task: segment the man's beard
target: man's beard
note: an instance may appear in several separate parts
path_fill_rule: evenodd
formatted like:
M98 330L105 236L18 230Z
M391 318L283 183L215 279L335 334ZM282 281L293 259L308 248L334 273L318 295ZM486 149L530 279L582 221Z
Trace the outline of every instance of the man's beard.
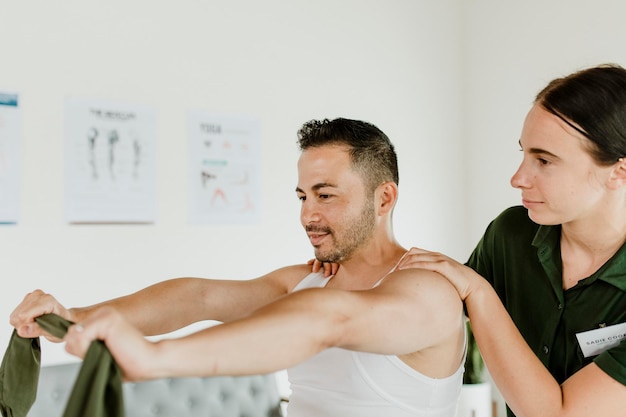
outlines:
M364 205L360 213L356 218L350 219L345 219L341 224L345 225L340 232L338 236L334 230L329 227L323 227L307 226L305 230L328 233L333 240L334 244L329 250L323 251L319 248L315 248L315 256L320 262L337 263L350 259L354 252L372 237L375 226L375 218L373 201L369 200Z

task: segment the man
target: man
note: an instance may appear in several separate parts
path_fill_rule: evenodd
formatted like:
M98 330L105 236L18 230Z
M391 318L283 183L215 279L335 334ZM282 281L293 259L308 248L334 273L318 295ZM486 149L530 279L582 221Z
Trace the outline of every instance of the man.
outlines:
M463 307L453 286L437 273L417 269L395 270L406 251L393 236L392 212L398 196L398 171L395 150L386 135L370 123L346 119L308 121L299 132L300 155L296 192L302 203L301 220L319 261L341 265L334 277L311 272L311 265L288 266L249 281L238 281L183 278L164 281L133 294L88 307L66 309L50 295L38 290L28 295L10 317L22 338L43 335L33 318L46 313L56 313L76 323L64 338L68 352L83 357L92 339L104 340L127 380L143 380L163 377L254 374L267 373L287 368L292 390L289 408L289 417L318 416L366 417L435 416L454 416L460 387L465 344ZM151 342L143 336L166 333L201 320L217 320L224 323L181 338Z

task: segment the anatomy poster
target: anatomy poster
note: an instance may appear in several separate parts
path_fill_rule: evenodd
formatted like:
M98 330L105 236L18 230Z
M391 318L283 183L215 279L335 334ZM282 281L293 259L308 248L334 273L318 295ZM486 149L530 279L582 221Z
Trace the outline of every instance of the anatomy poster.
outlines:
M189 124L190 210L190 222L196 224L235 224L258 223L260 219L261 192L260 167L260 123L257 119L241 116L212 114L199 111L189 113Z
M21 117L17 94L0 92L0 223L17 223L19 214L19 181L20 165Z
M156 115L153 109L140 105L88 99L71 98L66 100L65 129L65 194L66 220L71 223L154 223L156 212L156 180L155 175Z

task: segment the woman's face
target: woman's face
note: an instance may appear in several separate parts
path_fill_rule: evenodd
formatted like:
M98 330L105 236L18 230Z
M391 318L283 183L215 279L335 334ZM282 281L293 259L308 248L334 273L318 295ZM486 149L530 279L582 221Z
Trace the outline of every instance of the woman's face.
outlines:
M530 110L525 120L519 142L523 153L523 159L518 169L511 179L511 185L522 191L522 204L528 209L530 218L538 224L551 225L568 223L595 217L601 213L608 196L607 182L613 167L599 166L592 158L585 146L589 146L589 141L559 118L536 104Z

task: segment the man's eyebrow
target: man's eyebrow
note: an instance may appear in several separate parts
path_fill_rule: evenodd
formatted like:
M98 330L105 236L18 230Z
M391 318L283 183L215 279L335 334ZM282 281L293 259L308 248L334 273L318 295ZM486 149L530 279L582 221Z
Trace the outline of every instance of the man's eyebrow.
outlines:
M312 190L315 191L319 190L320 189L328 187L335 188L337 186L331 183L323 182L324 183L319 183L312 186ZM297 192L304 193L304 192L300 187L296 187L295 191Z
M528 151L530 154L539 155L546 155L556 159L560 159L560 157L546 150L541 148L537 148L533 147L534 148L529 148ZM518 141L519 145L522 150L524 149L522 145L521 146L521 141Z

